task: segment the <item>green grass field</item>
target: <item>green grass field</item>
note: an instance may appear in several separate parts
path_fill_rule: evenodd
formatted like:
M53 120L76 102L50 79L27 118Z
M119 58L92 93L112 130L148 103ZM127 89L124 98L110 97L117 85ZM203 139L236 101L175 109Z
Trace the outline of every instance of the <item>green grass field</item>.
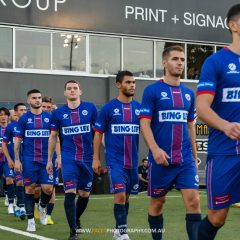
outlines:
M113 199L111 195L92 195L87 210L82 218L82 224L85 229L92 229L93 233L86 233L79 235L79 240L108 240L112 239L112 233L107 232L107 229L111 229L114 227L113 208ZM164 213L164 229L165 227L164 239L171 240L187 240L187 236L185 232L185 212L180 193L176 191L172 191L168 195ZM63 205L63 195L58 195L54 211L52 217L56 224L49 226L42 226L38 220L36 234L41 236L58 240L66 240L68 236L69 231L65 216ZM140 194L136 197L132 197L130 201L130 209L128 221L128 227L132 229L148 229L147 216L147 211L149 202L148 197L144 194ZM240 236L238 235L239 225L240 209L232 208L227 221L223 229L220 230L216 239L219 240L239 240ZM16 217L7 215L7 209L2 198L0 201L0 225L16 229L25 231L26 227L27 221L22 221ZM0 230L0 240L23 240L34 239L28 237L2 230ZM150 240L151 238L149 233L129 233L130 238L133 240ZM206 215L206 196L203 189L201 192L201 203L203 215Z

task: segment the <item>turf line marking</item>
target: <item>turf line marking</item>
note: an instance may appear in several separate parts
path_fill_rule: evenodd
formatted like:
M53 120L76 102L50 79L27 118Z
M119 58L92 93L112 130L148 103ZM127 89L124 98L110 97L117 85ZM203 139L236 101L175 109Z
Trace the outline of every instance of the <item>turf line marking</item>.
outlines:
M20 230L15 229L0 225L0 229L6 231L21 235L36 239L41 240L57 240L55 239L49 238L41 236L36 234L30 233Z

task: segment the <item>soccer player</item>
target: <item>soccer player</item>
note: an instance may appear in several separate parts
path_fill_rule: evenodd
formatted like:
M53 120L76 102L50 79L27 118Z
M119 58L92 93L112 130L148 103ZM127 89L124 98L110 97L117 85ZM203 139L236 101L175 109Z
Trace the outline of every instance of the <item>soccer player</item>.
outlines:
M16 172L23 171L23 179L25 187L25 205L28 221L27 231L33 232L36 231L36 226L34 218L34 206L35 202L34 199L35 187L37 180L41 185L41 198L39 206L39 215L41 224L45 225L47 224L46 209L45 209L51 198L53 181L53 176L48 174L46 170L48 140L50 133L51 114L42 111L41 105L42 103L42 96L40 90L34 89L27 92L27 101L30 106L30 110L19 119L17 129L14 147L15 159L15 164L14 168ZM22 162L20 160L20 147L22 143Z
M1 107L0 110L0 174L1 176L4 174L6 180L6 184L8 201L9 205L8 206L8 214L14 214L14 205L13 207L14 201L14 195L15 195L13 179L14 177L14 172L9 167L3 152L2 145L3 138L7 127L10 114L8 109L4 107Z
M13 171L14 171L14 143L16 134L17 126L17 122L20 117L27 111L26 106L24 103L16 103L14 107L14 115L16 116L16 120L11 122L7 127L4 135L2 145L3 151L8 163L9 168ZM19 217L23 220L25 219L26 213L24 205L24 190L22 173L20 172L15 172L14 175L14 179L12 178L10 182L14 185L14 180L16 185L15 191L16 189L17 203L15 209L15 215Z
M92 127L95 122L97 115L97 111L95 105L92 103L82 101L80 98L82 91L79 83L74 80L70 80L65 83L64 94L67 100L67 104L53 111L52 115L51 134L49 139L48 160L47 169L49 174L53 174L52 158L57 141L58 133L62 141L61 148L62 172L65 194L64 206L70 230L69 240L73 240L77 239L76 227L79 231L80 223L80 217L86 209L92 185L93 177L92 163L93 153L92 147L93 133ZM77 191L79 196L75 207L75 199Z
M48 205L47 206L47 224L49 225L53 225L54 223L51 217L52 212L54 208L56 194L55 196L55 187L58 186L59 176L59 169L60 165L57 165L56 162L57 156L59 158L61 158L60 148L60 144L57 144L56 147L57 154L56 151L53 155L52 164L53 162L53 170L54 186L52 196L50 201ZM53 102L51 97L47 97L47 96L42 98L42 110L51 113L53 109ZM62 159L58 159L57 161L60 163Z
M207 58L202 68L197 89L197 113L200 119L206 123L209 127L208 154L207 159L206 180L208 199L208 213L207 217L203 219L199 229L199 240L210 240L214 239L218 231L224 224L231 204L235 203L240 201L240 163L239 159L240 149L240 63L240 3L231 7L227 14L227 24L232 36L232 42L229 46L224 48Z
M148 194L151 198L148 219L149 225L152 232L152 239L157 240L162 240L163 218L163 207L166 200L166 195L174 186L181 191L186 210L186 227L189 240L197 240L197 228L201 220L200 207L198 189L199 184L197 170L197 154L195 141L194 114L194 94L192 90L180 83L180 78L183 72L185 63L184 50L181 46L176 45L164 49L162 56L164 69L165 73L164 78L146 87L143 94L142 103L140 112L141 124L141 129L145 140L150 150L149 155L149 177Z
M129 206L129 197L130 193L134 194L138 194L138 151L140 122L138 118L140 105L137 101L133 100L136 84L132 73L128 71L119 71L116 77L116 86L119 92L118 97L105 104L101 110L99 117L94 127L95 132L94 141L94 152L93 169L98 175L101 166L99 158L100 147L104 133L105 138L106 158L106 163L111 184L111 191L114 195L114 214L116 222L116 228L114 234L113 239L118 240L128 240L129 238L127 231L127 218Z

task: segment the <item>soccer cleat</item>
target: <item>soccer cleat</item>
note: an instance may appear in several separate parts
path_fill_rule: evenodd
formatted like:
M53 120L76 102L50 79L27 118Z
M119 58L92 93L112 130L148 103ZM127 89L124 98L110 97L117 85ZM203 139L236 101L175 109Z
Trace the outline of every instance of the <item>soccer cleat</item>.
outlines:
M5 206L9 206L9 203L7 195L5 195L5 199L4 204Z
M21 207L20 210L20 215L19 216L21 220L25 220L26 216L26 212L24 207Z
M17 205L15 208L15 216L18 217L20 216L20 209Z
M121 236L121 233L120 235L119 229L115 229L114 232L112 240L120 240Z
M34 217L35 219L39 219L39 214L38 207L36 204L34 207Z
M42 208L39 204L38 208L39 214L39 218L42 225L47 225L47 221L46 208Z
M9 204L8 209L8 214L14 215L15 211L14 213L14 209L13 204Z
M70 236L69 236L68 240L78 240L78 236L76 232L70 232Z
M15 208L17 206L15 197L14 199L14 203L13 204Z
M240 208L240 203L234 203L236 204L232 204L232 207L236 208Z
M36 230L36 226L35 221L28 221L28 225L26 231L31 232L35 232Z
M130 240L129 236L127 235L129 234L125 234L121 235L121 236L119 240Z
M47 218L47 225L53 225L54 223L50 215L48 215Z

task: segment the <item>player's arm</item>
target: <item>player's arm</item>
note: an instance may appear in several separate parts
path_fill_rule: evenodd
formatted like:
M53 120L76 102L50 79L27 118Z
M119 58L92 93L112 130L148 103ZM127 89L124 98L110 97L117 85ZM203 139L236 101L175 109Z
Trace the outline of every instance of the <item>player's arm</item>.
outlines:
M213 101L214 97L213 95L209 94L201 94L197 96L196 106L197 104L197 113L199 118L207 124L207 125L224 132L228 137L234 140L240 139L240 123L234 122L229 122L218 116L216 112L212 110L211 105Z
M151 119L147 118L141 118L140 121L141 131L143 135L145 141L147 145L152 152L154 159L155 160L157 164L161 164L165 166L168 166L169 164L167 160L168 159L170 158L166 152L162 149L159 147L154 138L152 130L150 125L151 123Z
M139 173L138 176L139 176L139 180L143 181L144 182L148 183L148 181L147 180L143 178L141 173Z
M57 169L60 169L62 165L61 156L61 149L59 137L57 137L56 150L55 149L57 156L56 161L56 165Z
M10 169L13 169L14 167L14 162L11 157L8 150L7 145L8 143L3 140L2 145L3 152L4 154L7 159L8 163Z
M103 133L98 131L95 131L95 133L93 143L93 151L94 149L93 160L92 167L95 173L98 174L99 174L100 166L101 168L100 157L100 147L102 143L103 135Z
M58 131L51 131L51 133L49 137L48 144L48 160L47 164L46 169L49 175L52 175L53 174L53 170L52 161L53 153L55 152L57 143L58 135Z
M195 159L196 167L198 167L198 162L197 158L198 160L197 153L196 138L196 134L194 122L192 121L193 122L188 122L188 130L191 144L192 148L192 151L194 159Z
M22 140L23 139L19 137L15 137L14 148L14 158L15 156L14 171L17 172L22 172L22 165L20 159L20 149Z

